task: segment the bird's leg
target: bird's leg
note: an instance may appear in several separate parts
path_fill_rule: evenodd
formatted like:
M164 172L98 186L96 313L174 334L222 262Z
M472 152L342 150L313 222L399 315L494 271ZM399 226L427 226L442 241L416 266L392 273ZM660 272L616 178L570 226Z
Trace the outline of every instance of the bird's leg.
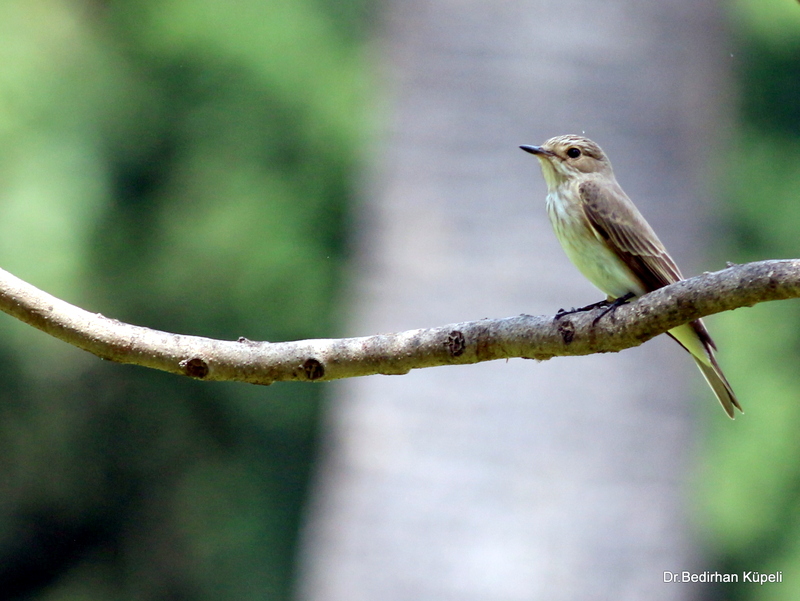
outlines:
M604 308L609 306L613 301L605 299L582 307L576 308L572 307L569 311L562 308L559 309L555 317L556 321L567 315L576 313L589 311L598 308Z
M580 312L584 312L600 308L605 309L593 320L592 325L596 325L600 318L624 304L634 297L634 293L630 292L620 297L612 300L606 299L578 308L573 308L569 310L559 309L555 317L556 321L567 315Z
M631 300L635 295L633 292L628 292L628 293L608 303L606 307L592 322L592 326L596 325L599 320L608 313L614 311L615 309Z

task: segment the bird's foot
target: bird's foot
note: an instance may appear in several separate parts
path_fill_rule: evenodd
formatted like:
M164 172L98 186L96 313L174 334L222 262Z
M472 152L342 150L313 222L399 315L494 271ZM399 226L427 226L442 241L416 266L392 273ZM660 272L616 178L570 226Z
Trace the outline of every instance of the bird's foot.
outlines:
M592 322L592 326L595 326L600 319L608 313L616 310L620 306L628 303L635 295L634 293L630 292L608 303L604 309Z
M598 302L593 303L582 307L576 308L572 307L569 311L562 308L559 309L555 317L556 321L567 315L574 314L574 313L590 311L597 308L606 308L613 302L605 299Z
M592 322L593 326L604 316L608 313L613 311L620 306L630 301L636 295L633 293L629 293L613 300L606 299L578 308L573 308L569 310L559 309L555 317L556 321L567 315L580 312L590 311L595 309L602 308L603 310Z

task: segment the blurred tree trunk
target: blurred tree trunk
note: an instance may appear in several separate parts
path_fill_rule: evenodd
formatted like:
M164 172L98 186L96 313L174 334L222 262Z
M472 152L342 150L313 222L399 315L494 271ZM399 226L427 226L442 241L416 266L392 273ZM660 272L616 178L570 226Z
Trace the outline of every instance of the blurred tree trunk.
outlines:
M583 133L599 142L610 156L621 182L689 275L708 265L698 260L706 238L703 170L726 117L716 98L725 97L727 49L715 1L501 2L415 0L387 3L381 41L391 106L386 130L377 142L373 170L364 186L351 300L352 320L348 334L360 335L522 313L550 313L601 298L566 259L546 221L545 188L536 160L516 148L564 133ZM375 377L340 383L328 416L328 432L304 541L300 597L312 601L421 599L498 600L688 599L699 592L691 585L663 584L663 571L702 569L691 547L684 488L692 443L692 402L715 403L686 354L667 338L615 355L431 369L399 377Z

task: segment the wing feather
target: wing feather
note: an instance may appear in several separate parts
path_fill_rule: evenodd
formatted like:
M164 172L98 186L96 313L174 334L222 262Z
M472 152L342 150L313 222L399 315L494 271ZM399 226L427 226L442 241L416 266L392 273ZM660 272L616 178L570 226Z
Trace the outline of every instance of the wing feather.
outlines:
M633 272L647 291L652 291L683 279L679 269L653 230L629 198L619 186L602 186L596 181L588 180L581 183L578 188L585 216L593 227L598 235L621 259ZM697 320L689 324L698 336L709 356L713 357L711 350L717 348L701 320Z
M651 291L683 279L678 268L655 233L624 192L617 186L601 186L597 181L589 180L581 183L578 189L585 215L600 237L628 266L641 281L647 290Z

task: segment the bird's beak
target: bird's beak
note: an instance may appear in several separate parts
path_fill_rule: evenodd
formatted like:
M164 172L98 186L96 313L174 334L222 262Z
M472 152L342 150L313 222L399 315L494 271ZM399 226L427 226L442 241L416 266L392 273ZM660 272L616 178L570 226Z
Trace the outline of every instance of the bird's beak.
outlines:
M520 148L525 151L532 154L537 155L552 156L556 154L540 146L525 145L521 145Z

